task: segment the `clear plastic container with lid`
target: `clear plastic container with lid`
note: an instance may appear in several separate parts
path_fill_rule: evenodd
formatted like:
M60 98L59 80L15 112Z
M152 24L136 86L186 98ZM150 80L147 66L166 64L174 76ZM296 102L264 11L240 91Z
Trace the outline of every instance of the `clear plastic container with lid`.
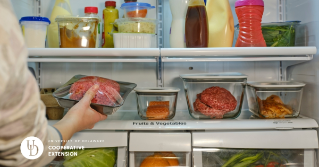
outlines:
M185 93L186 98L190 115L196 119L212 119L235 118L240 115L242 106L247 79L246 75L239 73L209 73L207 74L188 74L180 75L181 79L183 80Z
M139 18L124 18L120 19L116 19L114 27L118 27L118 33L138 33L155 34L156 32L156 21L155 19Z
M270 119L279 118L295 118L299 116L300 111L301 101L303 90L305 84L296 82L248 82L246 91L249 109L253 114L261 118L266 118Z
M158 120L167 120L171 119L175 116L177 103L177 99L178 93L181 89L168 87L166 88L136 88L135 90L137 97L137 108L139 116L143 119Z
M100 21L100 18L96 17L85 17L65 16L61 16L56 18L57 23L58 21L59 36L59 40L60 48L97 48L98 46L98 25Z
M22 28L24 39L25 37L26 44L28 48L45 48L46 37L47 27L50 23L50 21L49 19L45 17L28 16L26 17L22 17L19 22Z
M146 18L147 16L148 10L155 8L155 6L152 6L148 3L134 2L132 2L128 3L123 3L120 8L124 10L124 14L125 18Z

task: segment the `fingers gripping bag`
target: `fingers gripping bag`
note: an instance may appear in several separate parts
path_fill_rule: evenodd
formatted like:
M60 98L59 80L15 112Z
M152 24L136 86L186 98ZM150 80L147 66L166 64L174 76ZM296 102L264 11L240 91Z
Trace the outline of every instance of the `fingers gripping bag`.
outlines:
M115 81L110 79L94 76L76 75L71 78L68 82L58 88L53 94L54 97L58 102L60 106L67 109L71 108L83 98L89 89L95 85L99 85L99 88L91 101L90 106L95 110L105 115L111 115L115 113L123 105L125 100L133 89L137 86L135 83L124 82L120 81Z

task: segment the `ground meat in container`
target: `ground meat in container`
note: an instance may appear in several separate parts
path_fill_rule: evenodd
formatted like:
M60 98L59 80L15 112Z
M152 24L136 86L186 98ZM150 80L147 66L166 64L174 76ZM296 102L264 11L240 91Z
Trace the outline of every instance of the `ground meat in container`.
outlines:
M121 95L119 95L120 89L120 85L115 81L109 79L98 77L92 76L88 76L82 78L76 82L71 86L70 90L71 96L70 94L70 99L74 100L78 100L82 99L85 94L93 85L97 84L100 86L98 91L95 96L92 100L91 102L96 104L100 104L108 106L113 106L118 104L116 98L117 97Z
M193 105L194 106L194 110L212 118L220 119L223 118L224 114L225 114L236 109L237 103L237 101L233 95L227 90L223 88L217 87L211 87L206 89L201 93L197 95L197 98Z

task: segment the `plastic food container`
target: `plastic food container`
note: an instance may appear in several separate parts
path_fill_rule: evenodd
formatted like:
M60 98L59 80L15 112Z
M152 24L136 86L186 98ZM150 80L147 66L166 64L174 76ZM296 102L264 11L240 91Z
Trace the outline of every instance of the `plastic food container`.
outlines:
M113 114L124 104L125 100L130 93L137 85L133 83L124 82L116 81L119 85L119 93L118 93L111 89L114 85L115 84L107 83L103 83L103 80L96 79L96 82L101 81L98 83L93 83L95 84L104 85L99 88L98 92L93 100L92 99L91 107L97 111L103 114L107 115L111 115ZM88 76L82 75L77 75L73 77L69 80L69 81L56 90L53 94L53 95L56 99L61 107L66 108L70 108L74 106L79 100L73 100L71 91L70 91L73 84L83 78ZM87 82L82 80L81 84L79 84L79 90L78 88L77 93L74 97L80 96L81 99L85 93L80 90L89 86L90 85L84 82ZM107 99L107 104L103 103L103 104L94 103L94 99L98 102L102 102L98 100L106 97L107 95L108 101ZM112 92L111 95L113 97L110 97L110 92ZM101 94L104 96L98 96L98 94L101 95Z
M114 47L117 48L156 48L156 36L155 34L151 34L133 33L114 33L113 35Z
M271 119L278 118L295 118L299 116L300 111L301 101L303 90L305 84L296 82L249 82L247 85L247 90L246 90L249 109L253 114L261 118L267 118Z
M286 22L280 22L266 23L262 23L262 30L263 36L266 42L267 47L286 47L295 46L295 27L301 22L299 21L288 21ZM235 39L239 38L238 37L239 30L239 26L238 23L235 27Z
M175 116L177 103L177 99L178 93L181 90L177 88L172 88L166 87L168 88L136 88L135 90L137 97L137 108L139 116L143 119L156 120L167 120L171 119Z
M28 48L45 48L46 35L47 27L50 23L50 21L48 18L44 17L29 16L27 17L22 17L19 22L22 28L24 39L25 37L26 44Z
M60 48L97 48L98 46L98 25L100 21L100 19L96 17L80 17L68 16L65 16L61 17L57 17L56 20L58 24L59 44Z
M137 18L123 18L121 19L117 19L115 22L115 27L118 27L118 33L140 33L155 34L156 32L156 21L155 19Z
M185 94L188 106L189 112L192 117L196 119L214 119L231 118L235 118L240 115L242 106L247 79L246 75L239 73L210 73L208 74L190 74L180 75L181 79L183 79L184 85Z
M134 2L132 2L128 3L123 3L120 8L124 10L124 14L125 18L143 18L147 17L148 10L155 8L155 6L152 6L148 3Z

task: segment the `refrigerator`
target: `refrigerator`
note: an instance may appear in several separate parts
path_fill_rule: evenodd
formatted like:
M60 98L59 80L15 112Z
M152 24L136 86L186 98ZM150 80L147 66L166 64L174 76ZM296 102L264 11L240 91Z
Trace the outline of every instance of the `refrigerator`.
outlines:
M76 140L85 141L97 140L100 142L82 142L85 148L91 149L104 148L116 157L114 166L125 167L139 167L147 157L168 154L172 160L178 160L179 166L199 167L232 166L250 160L259 159L263 164L250 163L256 165L269 166L298 166L313 167L318 166L319 159L318 152L319 92L319 62L317 48L319 44L319 0L264 0L265 8L262 23L293 21L302 21L296 28L296 37L295 47L235 48L171 48L169 37L172 17L168 0L138 0L138 2L146 2L157 8L148 12L148 16L157 20L156 39L156 48L95 48L91 49L81 48L64 49L56 48L29 48L28 66L34 69L36 79L40 88L58 88L75 75L79 74L104 77L119 81L124 81L136 83L138 87L174 87L180 89L177 99L176 114L172 120L142 120L139 116L137 110L137 97L134 91L129 94L124 104L115 114L111 115L104 121L97 123L93 129L81 131L75 134L67 145L74 145ZM298 118L275 119L264 119L256 118L249 110L247 97L245 94L241 113L236 119L219 119L215 120L195 119L190 116L186 98L181 74L214 73L219 72L239 72L248 76L248 81L293 81L305 83L301 103L300 114ZM50 17L55 1L51 0L10 0L18 19L24 16L37 16ZM70 0L71 9L74 15L84 15L84 6L97 6L99 10L98 14L101 19L105 0ZM235 24L239 23L235 11L235 0L229 0ZM125 0L115 0L120 18L124 13L119 7ZM65 159L52 161L50 165L63 166ZM109 159L98 159L107 165ZM48 120L50 125L56 124L56 120ZM237 161L235 157L241 157L241 161Z

